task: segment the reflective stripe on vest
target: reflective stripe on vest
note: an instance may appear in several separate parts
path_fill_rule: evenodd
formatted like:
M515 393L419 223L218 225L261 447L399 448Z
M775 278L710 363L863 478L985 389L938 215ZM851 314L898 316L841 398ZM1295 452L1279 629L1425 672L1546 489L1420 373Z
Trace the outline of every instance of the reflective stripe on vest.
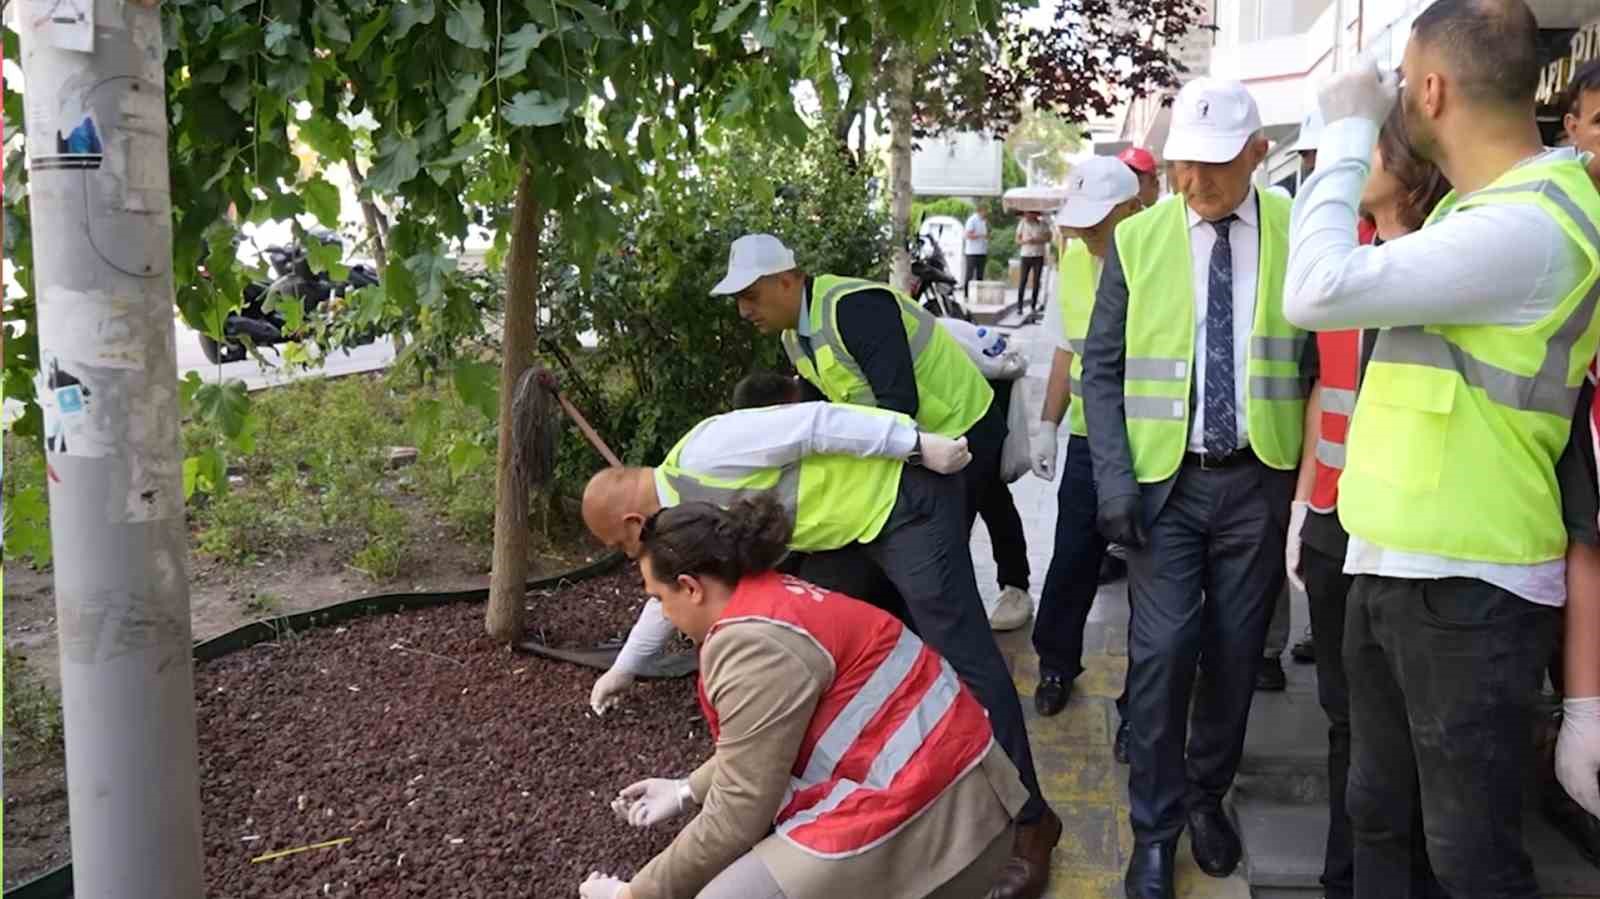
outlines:
M1339 476L1345 466L1346 446L1350 417L1354 411L1360 359L1361 332L1356 330L1318 332L1320 413L1315 451L1315 478L1309 503L1310 508L1320 513L1330 513L1336 508Z
M859 601L771 572L746 578L703 642L702 653L725 625L757 620L782 626L811 640L832 662L835 674L826 693L820 698L791 768L791 783L774 822L778 835L810 854L834 859L865 852L888 838L933 803L942 792L980 762L993 743L986 713L948 665L894 618ZM720 719L701 681L699 697L714 739L720 739Z
M879 404L857 360L851 356L837 323L837 305L850 294L862 290L888 290L898 303L911 354L918 395L917 422L921 429L952 438L963 435L984 416L993 400L993 390L957 340L937 323L933 315L889 285L857 279L823 275L813 279L807 311L811 328L811 352L803 349L797 330L784 331L780 341L796 371L832 401L872 406Z
M1182 195L1175 195L1124 221L1114 234L1129 291L1124 380L1125 415L1136 477L1140 483L1160 482L1175 473L1188 446L1195 326L1195 301L1187 208ZM1259 234L1258 282L1251 336L1245 356L1246 398L1244 413L1253 453L1270 467L1288 471L1298 466L1304 427L1305 384L1298 363L1308 335L1283 319L1282 288L1287 257L1288 201L1274 194L1258 192Z
M1082 356L1101 266L1082 240L1069 241L1060 263L1057 294L1063 332L1073 354L1068 376L1070 402L1067 412L1068 429L1071 435L1086 436L1087 432L1081 394Z
M880 534L896 502L904 462L898 459L830 454L806 456L794 463L750 472L737 477L720 477L684 468L681 461L686 447L718 416L701 422L678 442L656 470L657 482L669 506L698 500L725 508L743 497L772 492L790 515L793 528L789 548L805 552L832 550L858 542L871 542ZM860 406L859 412L875 415L892 415L909 424L909 419L892 412ZM712 458L722 455L714 451L703 454Z
M1588 261L1588 273L1552 312L1531 326L1453 326L1392 328L1380 334L1360 390L1349 441L1348 465L1341 479L1340 517L1349 532L1384 548L1500 564L1534 564L1561 558L1567 544L1554 465L1570 438L1572 416L1582 377L1600 339L1594 323L1600 298L1600 198L1582 165L1574 161L1528 163L1507 173L1488 188L1462 198L1447 197L1429 219L1430 226L1458 209L1501 204L1533 205L1551 216ZM1494 527L1482 526L1483 509L1493 509Z

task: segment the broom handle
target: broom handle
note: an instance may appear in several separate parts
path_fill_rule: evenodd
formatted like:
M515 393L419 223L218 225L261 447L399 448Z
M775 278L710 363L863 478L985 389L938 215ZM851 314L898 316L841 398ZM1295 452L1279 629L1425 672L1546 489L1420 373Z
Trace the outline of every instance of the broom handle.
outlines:
M565 413L573 420L587 440L612 467L622 467L622 463L619 459L576 407L572 404L561 391L553 391Z

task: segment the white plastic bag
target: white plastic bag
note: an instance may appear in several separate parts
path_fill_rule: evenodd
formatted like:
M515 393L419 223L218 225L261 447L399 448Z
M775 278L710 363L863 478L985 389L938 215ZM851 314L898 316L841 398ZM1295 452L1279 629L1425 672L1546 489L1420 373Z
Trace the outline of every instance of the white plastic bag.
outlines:
M1003 445L1000 466L1000 473L1005 483L1013 483L1031 470L1031 445L1029 427L1028 404L1023 387L1025 382L1017 381L1011 393L1007 417L1008 433Z

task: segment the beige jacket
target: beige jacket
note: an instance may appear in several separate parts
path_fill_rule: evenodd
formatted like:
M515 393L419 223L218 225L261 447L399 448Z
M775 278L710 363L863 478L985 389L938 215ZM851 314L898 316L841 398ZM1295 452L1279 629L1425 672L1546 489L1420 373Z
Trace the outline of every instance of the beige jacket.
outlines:
M720 718L720 736L713 756L690 776L691 789L702 809L692 822L629 883L634 899L690 899L722 870L752 850L764 862L789 899L838 899L845 896L887 895L915 899L933 891L975 860L1008 825L1028 797L1015 768L996 743L982 761L896 834L862 854L843 859L820 859L769 833L789 785L791 768L818 702L830 685L833 665L815 642L771 622L746 621L725 625L700 657L707 693Z

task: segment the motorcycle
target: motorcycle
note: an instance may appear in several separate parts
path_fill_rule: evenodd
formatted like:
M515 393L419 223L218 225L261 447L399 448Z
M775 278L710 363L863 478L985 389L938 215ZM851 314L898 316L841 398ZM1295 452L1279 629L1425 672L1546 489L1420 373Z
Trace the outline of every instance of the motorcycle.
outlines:
M348 292L380 283L376 271L364 264L350 265L347 279L335 281L325 272L312 272L308 250L297 242L289 247L271 246L261 251L274 276L270 282L253 281L244 288L242 308L227 317L224 328L225 342L219 342L206 333L198 336L203 355L213 364L241 361L248 355L242 338L248 338L255 347L270 347L296 339L297 334L286 332L287 322L282 310L265 308L269 300L279 296L295 297L301 300L304 317L308 319L331 300L344 297ZM330 231L317 230L307 235L325 245L343 246L340 238ZM361 343L369 343L382 335L376 332L362 336Z
M919 235L918 245L911 261L911 286L912 298L921 303L926 310L937 316L972 322L972 316L955 297L957 285L955 277L951 274L943 252L931 235Z

